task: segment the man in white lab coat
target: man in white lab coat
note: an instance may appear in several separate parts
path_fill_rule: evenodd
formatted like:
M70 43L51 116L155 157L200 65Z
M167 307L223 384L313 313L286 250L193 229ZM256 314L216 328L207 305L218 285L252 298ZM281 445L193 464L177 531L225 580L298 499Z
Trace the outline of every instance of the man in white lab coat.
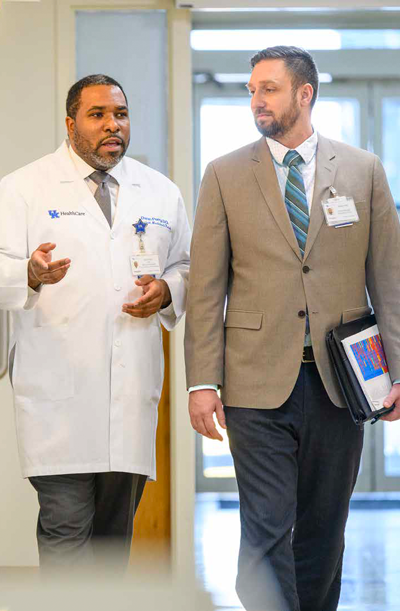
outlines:
M13 386L18 443L23 477L28 477L37 491L40 508L37 531L41 568L90 565L97 542L114 541L119 561L128 559L134 516L147 478L155 478L155 441L158 405L163 381L163 361L161 323L170 331L184 314L189 257L190 230L179 189L161 174L125 156L130 134L128 103L122 87L108 76L93 75L80 80L68 91L66 124L69 138L57 151L5 177L0 183L0 308L12 311L10 374Z

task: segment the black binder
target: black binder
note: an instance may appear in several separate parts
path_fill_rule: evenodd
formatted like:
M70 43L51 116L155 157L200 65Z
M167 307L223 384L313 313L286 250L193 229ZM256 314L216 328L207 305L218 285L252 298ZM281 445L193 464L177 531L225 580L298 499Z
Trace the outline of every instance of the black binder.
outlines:
M348 359L341 341L345 338L360 332L376 324L375 316L372 314L347 323L341 324L327 333L326 337L326 341L331 360L348 407L355 424L362 427L365 421L371 420L373 424L382 416L389 413L394 407L388 408L384 408L378 411L371 410L370 406L359 383L351 364Z

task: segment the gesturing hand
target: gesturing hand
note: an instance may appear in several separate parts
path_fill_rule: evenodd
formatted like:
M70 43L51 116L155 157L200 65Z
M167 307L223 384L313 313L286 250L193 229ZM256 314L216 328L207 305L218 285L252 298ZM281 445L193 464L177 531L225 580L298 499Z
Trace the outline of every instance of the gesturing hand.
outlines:
M225 416L221 400L215 390L207 389L192 391L189 395L189 411L192 427L198 432L208 438L222 441L223 439L216 427L213 416L215 412L219 425L226 430L226 425Z
M52 255L51 251L57 246L53 243L44 243L39 246L32 254L28 264L28 285L35 290L40 284L53 284L57 283L64 278L70 266L71 260L68 258L59 260L52 262Z
M156 313L163 307L168 306L171 302L171 294L167 283L163 280L157 280L153 277L149 275L145 275L134 283L142 288L143 296L139 298L133 303L127 303L122 306L122 311L134 317L142 318L146 318Z

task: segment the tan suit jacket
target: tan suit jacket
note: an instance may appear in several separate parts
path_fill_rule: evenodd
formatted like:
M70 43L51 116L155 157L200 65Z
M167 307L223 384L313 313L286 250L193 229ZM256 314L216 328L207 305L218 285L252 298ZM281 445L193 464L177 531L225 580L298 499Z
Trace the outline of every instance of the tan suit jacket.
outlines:
M300 369L305 331L304 312L308 306L312 342L317 366L330 399L338 406L344 407L345 403L328 356L325 341L326 332L341 322L357 318L369 312L367 288L375 311L387 356L392 379L400 379L400 228L397 214L381 162L371 153L319 136L316 163L315 185L306 250L303 261L283 200L270 152L265 138L209 163L202 182L194 228L187 312L185 346L188 387L201 384L218 384L222 390L222 400L225 405L240 407L275 408L283 404L293 389ZM320 202L331 196L329 186L334 186L339 195L353 196L360 218L359 222L343 228L327 227Z

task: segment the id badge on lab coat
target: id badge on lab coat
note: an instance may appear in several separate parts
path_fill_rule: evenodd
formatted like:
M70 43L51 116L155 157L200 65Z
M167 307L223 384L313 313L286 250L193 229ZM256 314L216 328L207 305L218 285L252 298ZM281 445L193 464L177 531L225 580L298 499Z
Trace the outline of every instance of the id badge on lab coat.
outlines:
M158 254L149 254L144 252L140 252L130 257L132 273L135 276L151 275L156 276L161 274Z

